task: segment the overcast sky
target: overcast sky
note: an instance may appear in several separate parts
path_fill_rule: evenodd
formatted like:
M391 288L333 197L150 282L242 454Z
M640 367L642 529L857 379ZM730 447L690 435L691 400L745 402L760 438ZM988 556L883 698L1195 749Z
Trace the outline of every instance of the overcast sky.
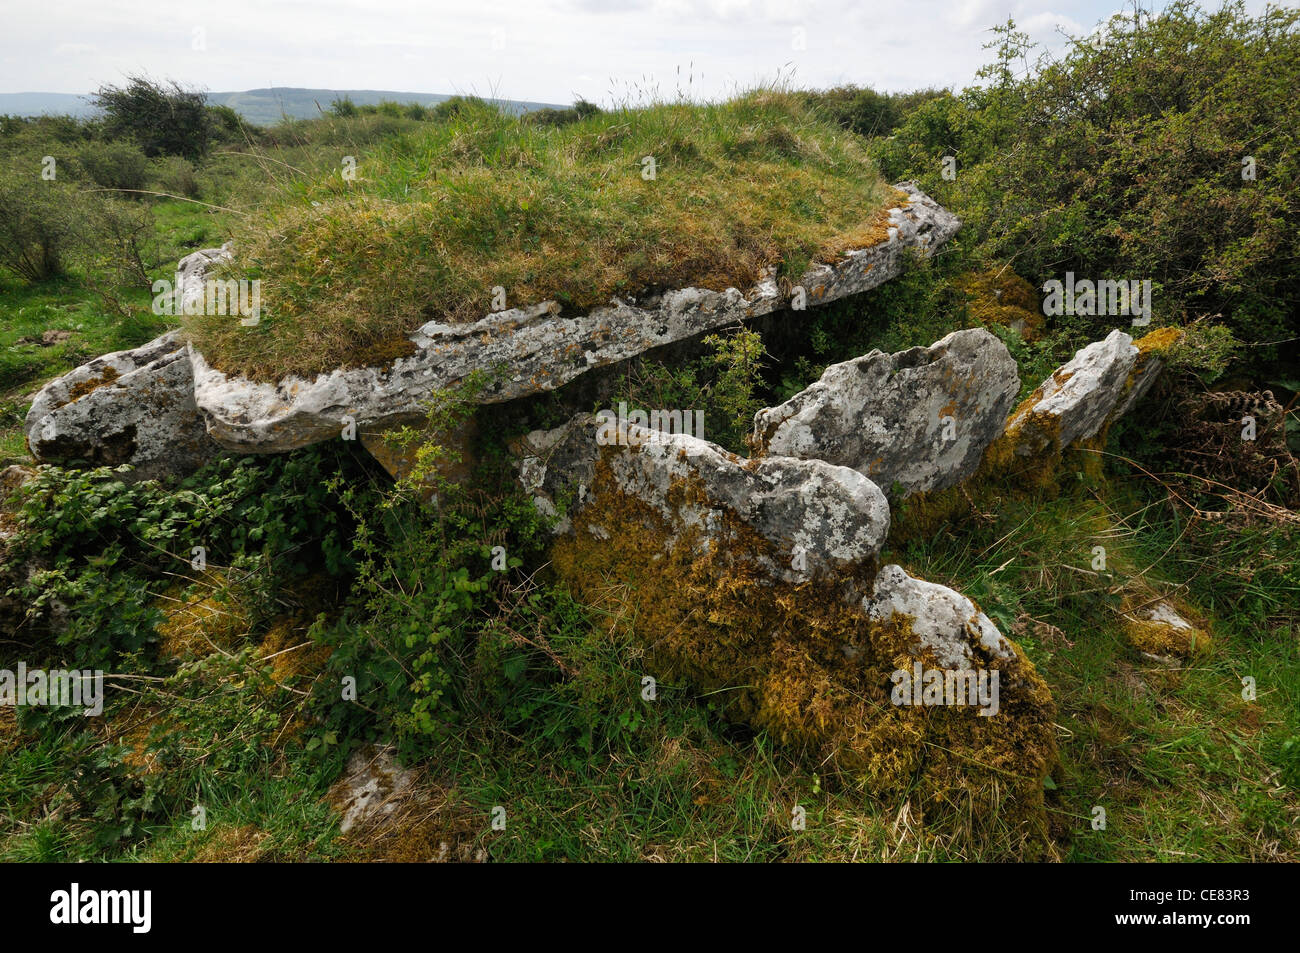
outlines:
M1059 44L1058 24L1075 33L1087 32L1130 0L632 0L480 0L452 3L423 0L223 0L218 4L163 5L132 0L53 0L44 4L5 0L0 36L0 92L38 91L80 93L139 72L217 91L274 86L490 94L513 99L567 103L579 95L604 104L649 79L666 96L688 86L694 98L718 97L792 71L797 85L816 87L853 83L888 90L968 84L987 55L988 28L1010 16L1040 41Z

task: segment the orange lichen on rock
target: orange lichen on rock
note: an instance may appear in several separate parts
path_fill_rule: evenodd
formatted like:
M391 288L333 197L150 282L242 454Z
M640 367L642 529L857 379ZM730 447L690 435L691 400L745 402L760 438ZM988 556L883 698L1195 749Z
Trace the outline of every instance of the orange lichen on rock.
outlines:
M90 393L99 387L112 382L120 376L116 369L110 365L105 367L103 371L99 376L86 379L71 386L67 393L67 403L70 403Z

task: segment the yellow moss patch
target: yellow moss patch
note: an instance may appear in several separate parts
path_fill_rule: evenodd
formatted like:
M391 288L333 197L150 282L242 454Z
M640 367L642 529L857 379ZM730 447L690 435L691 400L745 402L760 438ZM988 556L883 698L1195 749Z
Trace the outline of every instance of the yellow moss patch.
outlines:
M844 259L849 251L856 251L869 248L888 240L892 221L890 213L893 207L900 207L910 202L910 194L889 186L886 193L887 206L876 210L864 225L847 230L821 246L816 260L828 264L834 264ZM705 287L714 287L706 283Z
M1063 454L1059 444L1059 419L1053 416L1033 413L1032 408L1040 398L1037 392L1013 412L1005 429L986 449L976 472L958 485L942 490L916 493L895 505L889 539L891 545L897 547L910 540L929 538L954 522L970 517L991 518L1006 497L1034 492L1054 496L1059 490ZM1100 457L1096 454L1086 454L1088 472L1100 476ZM1104 446L1105 433L1098 436Z
M206 574L202 582L188 595L183 587L178 586L161 596L157 603L164 615L164 621L156 628L161 640L159 651L162 655L172 658L203 656L218 650L229 651L248 633L250 622L247 610L235 597L224 574L214 571Z
M126 722L125 730L119 730L114 726L106 724L107 733L113 743L124 746L126 750L122 760L141 776L154 775L162 771L162 767L158 762L158 755L150 746L150 734L159 717L165 713L160 709L152 708L142 711L137 708L122 719Z
M1141 355L1164 354L1184 339L1185 333L1182 329L1170 326L1155 329L1144 336L1134 341Z
M594 500L575 517L575 536L557 541L552 554L554 568L581 601L607 611L606 625L626 632L645 649L651 672L660 678L685 679L721 706L726 716L765 729L779 741L874 793L902 793L916 785L922 805L942 813L954 808L982 823L994 819L1032 826L1042 823L1043 777L1055 759L1052 700L1045 684L1025 658L980 660L979 666L1001 670L1003 710L993 718L980 717L973 709L902 707L892 705L890 673L926 656L912 652L914 640L906 621L872 622L843 596L846 579L816 580L797 586L772 583L758 566L761 559L781 560L785 557L732 516L724 515L721 542L697 553L693 538L683 534L669 548L670 529L660 513L619 491L603 460L593 483ZM686 501L699 490L686 482L671 491ZM874 575L874 567L864 567L857 582L864 587Z
M267 849L266 841L271 837L269 832L252 825L235 826L223 824L212 831L190 860L194 863L249 863L262 861Z
M1009 327L1028 341L1037 340L1042 334L1044 321L1036 288L1009 268L967 273L958 279L957 286L967 297L971 317L981 325Z
M1068 450L1069 463L1075 464L1087 480L1094 483L1101 481L1104 477L1103 454L1107 441L1110 427L1107 423L1092 438L1082 438L1075 442ZM1074 468L1066 466L1067 471Z
M258 658L269 661L271 676L277 684L293 684L303 676L313 677L322 670L332 651L331 647L313 642L306 635L312 620L301 616L287 617L282 616L273 621L256 653Z
M340 365L347 368L388 367L401 358L410 357L418 351L418 345L401 333L378 339L372 344L359 347Z
M1134 341L1134 345L1138 348L1138 356L1125 382L1120 404L1124 403L1129 393L1144 375L1151 359L1165 356L1185 339L1186 335L1181 329L1171 326L1159 328Z
M1185 603L1172 597L1162 597L1144 588L1127 593L1121 613L1122 627L1128 641L1138 651L1156 656L1187 660L1208 651L1211 646L1210 627L1205 618L1193 610Z

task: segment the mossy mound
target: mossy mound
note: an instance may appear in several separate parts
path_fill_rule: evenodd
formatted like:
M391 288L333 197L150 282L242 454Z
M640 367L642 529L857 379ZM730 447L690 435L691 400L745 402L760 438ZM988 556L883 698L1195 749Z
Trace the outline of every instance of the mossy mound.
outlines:
M846 602L843 578L817 578L800 585L776 583L759 567L784 556L725 511L722 528L712 527L707 549L691 533L674 536L666 520L648 505L619 491L605 461L597 465L592 501L574 517L574 534L555 543L552 565L578 598L607 612L605 624L644 647L649 673L660 680L685 680L730 718L760 728L843 781L878 795L910 794L926 816L961 816L974 828L992 824L1030 831L1042 829L1043 779L1055 760L1054 709L1047 686L1018 649L1012 658L979 657L977 666L1000 672L1002 706L997 716L983 717L970 707L900 707L891 702L891 673L920 661L925 667L942 668L921 649L906 617L872 621L856 602ZM868 585L876 567L862 567L858 585Z
M1211 646L1210 628L1206 620L1181 601L1153 595L1147 592L1129 593L1125 600L1122 612L1122 625L1125 636L1133 648L1145 654L1166 659L1189 660L1207 652Z
M189 860L198 863L254 863L266 860L272 836L269 832L254 825L221 825L212 831Z

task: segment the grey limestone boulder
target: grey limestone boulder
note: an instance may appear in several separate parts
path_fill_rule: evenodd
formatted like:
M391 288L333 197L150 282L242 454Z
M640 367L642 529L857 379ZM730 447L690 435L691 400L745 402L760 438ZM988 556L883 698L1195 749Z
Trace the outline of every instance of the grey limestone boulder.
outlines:
M1138 359L1139 352L1128 333L1115 329L1105 339L1084 347L1068 362L1053 372L1007 422L1007 431L1015 436L1016 453L1031 457L1053 446L1062 448L1096 435L1109 422L1136 400L1129 388L1130 375ZM1151 385L1159 371L1159 364L1149 364L1151 371L1142 375L1140 396Z
M131 479L153 479L186 474L215 458L223 451L206 436L205 425L195 405L190 364L183 344L173 331L138 348L104 355L47 384L37 394L25 420L27 446L38 462L70 466L132 466Z
M887 565L877 574L872 594L863 599L863 608L871 619L884 623L899 615L907 624L918 641L912 652L916 656L927 654L940 666L947 669L964 670L982 666L982 659L993 658L1009 659L1015 656L1008 642L989 618L967 598L949 588L913 577L898 565Z
M669 529L668 547L688 533L699 551L732 544L729 528L735 520L769 544L772 552L760 555L757 562L771 578L800 583L820 574L872 565L889 532L889 506L879 487L856 471L817 460L782 458L747 460L690 434L661 433L634 426L622 426L613 445L600 446L596 418L581 414L559 429L529 434L520 450L519 475L524 488L533 494L541 511L564 516L556 531L571 531L570 517L592 499L598 463L606 464L615 491L639 500L663 517ZM624 527L587 527L594 534L629 531Z
M916 347L892 355L877 351L827 368L821 379L778 407L764 409L755 416L754 439L761 454L819 459L858 470L889 491L897 481L904 495L950 487L974 472L985 449L1000 434L1020 386L1015 362L1001 341L983 328L956 331L929 347Z

